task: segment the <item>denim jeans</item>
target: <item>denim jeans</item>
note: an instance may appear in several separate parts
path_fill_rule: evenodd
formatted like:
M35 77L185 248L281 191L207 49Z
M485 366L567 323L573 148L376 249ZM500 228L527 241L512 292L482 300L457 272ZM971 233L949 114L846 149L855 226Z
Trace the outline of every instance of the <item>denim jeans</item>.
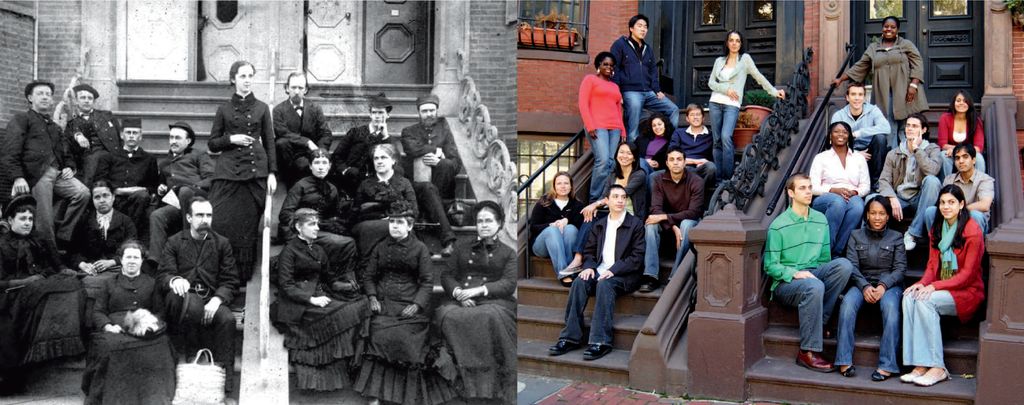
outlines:
M718 177L726 180L731 179L734 169L735 148L733 142L733 134L740 111L738 107L711 102L709 105L711 124L711 130L713 137L713 158L718 171Z
M35 185L31 186L31 193L37 202L34 225L37 233L42 239L54 242L58 239L64 241L70 241L75 227L79 220L86 211L90 200L90 191L78 178L64 179L58 179L60 173L56 168L50 167L44 173ZM53 199L54 195L61 199L69 199L66 209L62 218L55 218Z
M893 373L899 373L896 352L900 335L900 302L903 290L898 286L887 288L878 304L882 315L883 329L879 350L879 356L878 369ZM861 307L865 302L862 291L856 286L851 286L844 295L839 314L837 350L834 365L853 365L854 333L858 313Z
M909 366L932 367L945 368L942 341L942 333L940 325L940 315L957 316L955 303L950 293L944 290L932 292L927 300L918 300L908 295L904 296L902 301L903 321L903 364Z
M598 282L596 275L587 281L577 277L571 285L565 314L565 326L561 332L559 338L575 343L582 343L584 312L590 296L595 296L595 303L588 344L611 344L613 333L613 317L616 298L627 293L622 277L612 277Z
M638 127L643 110L646 109L663 114L669 118L672 124L673 128L678 128L679 108L667 97L659 99L654 91L626 91L622 93L625 119L625 124L627 132L627 140L631 143L635 141L638 136Z
M660 268L660 257L659 250L662 232L672 232L670 231L663 231L660 223L658 224L650 224L645 226L646 236L645 235L646 247L645 254L644 275L651 278L658 279ZM679 225L682 235L682 241L679 249L677 250L669 278L673 276L677 268L691 247L688 237L689 231L699 223L695 220L683 220Z
M848 283L853 266L846 258L838 258L812 269L803 269L811 272L817 278L793 279L789 282L781 282L773 292L773 297L781 303L798 309L801 340L800 349L806 351L821 352L823 347L822 328L828 321L838 297Z
M835 193L826 193L814 198L812 208L825 214L829 227L831 248L833 257L843 257L848 240L853 231L860 226L864 209L864 200L859 196L854 196L847 200Z
M563 271L571 260L572 256L571 248L575 245L578 234L578 229L573 224L567 224L561 233L557 227L549 226L542 231L536 238L532 247L535 254L540 257L547 257L551 258L553 268L559 278L563 276Z
M578 235L575 244L571 247L572 249L571 253L582 253L584 247L587 241L588 236L595 222L599 219L608 216L608 211L599 210L595 212L593 219L589 222L583 222L579 228Z
M914 236L921 238L926 237L930 234L937 212L935 205L927 207L924 211L923 218L918 227L912 227L907 230ZM989 227L988 222L983 212L975 210L971 210L969 211L971 218L975 220L981 228L984 234L989 233Z
M944 152L941 154L942 160L942 170L941 174L942 178L944 178L955 171L954 161L951 157L947 157ZM985 173L987 168L986 162L982 154L979 153L976 155L975 170Z
M852 148L857 151L866 151L872 156L868 161L869 173L871 184L876 185L883 169L888 150L887 141L887 134L878 134L871 136L861 136L852 140Z
M908 200L901 197L897 197L904 212L904 218L906 215L907 209L913 207L914 216L908 230L913 235L918 237L922 236L928 220L926 216L926 207L933 207L938 198L938 194L941 187L941 183L937 177L929 175L922 181L917 195ZM878 194L872 194L867 196L864 201L869 201Z
M588 138L591 143L591 147L594 157L594 161L592 171L589 198L589 202L593 202L598 200L603 197L606 185L607 179L611 172L614 163L613 154L620 141L621 135L620 130L616 129L595 129L596 138Z

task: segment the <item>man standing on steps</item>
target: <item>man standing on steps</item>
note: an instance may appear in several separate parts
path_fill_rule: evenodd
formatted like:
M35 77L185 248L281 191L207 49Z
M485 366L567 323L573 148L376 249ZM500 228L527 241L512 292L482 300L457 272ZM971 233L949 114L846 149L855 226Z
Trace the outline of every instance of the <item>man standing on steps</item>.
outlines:
M399 139L389 133L387 121L392 110L392 104L383 92L369 99L369 110L370 120L368 124L351 128L339 141L331 156L331 172L329 177L336 187L351 197L355 196L360 183L374 173L373 165L371 157L373 146L386 143L394 144L399 151ZM402 175L400 168L396 167L396 174Z
M596 221L588 235L583 249L584 269L572 283L566 308L565 325L556 344L549 348L549 355L558 356L578 348L582 345L584 312L590 296L595 296L595 306L589 339L589 346L583 354L584 360L596 360L612 352L613 318L616 297L634 292L640 283L641 265L644 255L644 230L642 220L626 212L627 193L621 185L613 184L609 190L608 197L609 215Z
M96 99L100 97L98 91L88 84L82 84L73 88L79 113L69 121L63 134L70 142L71 150L79 160L79 166L81 170L77 177L85 184L91 184L99 160L102 155L114 152L121 149L121 140L120 136L122 129L120 122L113 116L111 112L94 108Z
M190 228L170 236L162 252L156 278L158 293L165 297L166 312L171 333L177 344L185 343L192 353L197 348L210 348L215 361L220 364L230 376L234 369L236 321L228 306L234 298L240 283L240 277L236 268L230 243L227 238L214 232L211 228L213 205L203 197L195 197L189 206L186 216ZM231 392L231 378L227 378L226 391Z
M890 125L883 112L875 106L866 102L865 85L859 82L851 82L847 87L846 94L847 106L835 112L832 117L830 123L843 121L850 125L853 132L851 146L854 150L862 154L868 162L871 184L877 187L879 178L886 160L886 155L888 151L887 138L890 132Z
M650 21L645 15L639 14L630 18L628 25L630 35L621 37L613 42L610 49L617 63L612 80L618 85L623 96L623 103L628 142L634 142L638 136L638 126L644 108L669 116L673 128L678 128L679 109L660 89L658 69L655 63L655 51L645 41Z
M288 98L273 108L273 119L278 161L282 166L280 171L283 182L289 187L299 180L309 175L310 153L321 148L328 149L332 139L332 134L322 107L304 99L309 90L305 72L294 72L289 74L285 88Z
M798 308L799 316L800 348L796 357L796 364L814 371L829 373L834 370L834 365L820 356L823 349L823 329L840 294L847 285L852 271L852 264L845 258L831 259L830 237L827 220L823 214L810 208L813 196L810 178L803 174L795 174L786 181L786 189L792 205L774 220L768 229L764 260L764 271L772 280L772 297L784 305Z
M440 224L441 232L440 238L443 246L442 255L447 257L451 255L456 238L448 220L442 200L455 198L455 179L462 166L453 135L445 119L438 115L439 99L435 94L417 99L420 122L404 129L401 135L402 166L406 177L411 180L421 212Z
M687 233L699 222L704 202L704 180L694 172L689 172L686 167L686 155L677 145L669 149L666 161L668 171L656 175L653 180L651 213L645 222L645 232L646 250L644 264L644 280L640 287L640 292L651 292L658 288L659 282L660 260L659 250L662 233L671 231L677 249L669 279L674 274L685 255L691 248Z

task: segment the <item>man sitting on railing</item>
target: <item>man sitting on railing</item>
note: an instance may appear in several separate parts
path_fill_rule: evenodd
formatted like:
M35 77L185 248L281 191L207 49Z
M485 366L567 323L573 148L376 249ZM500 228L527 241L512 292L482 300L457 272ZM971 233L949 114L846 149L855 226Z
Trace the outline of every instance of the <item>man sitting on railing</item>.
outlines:
M889 198L893 211L893 218L898 221L902 221L904 217L903 209L913 208L915 214L909 230L923 229L925 220L925 208L935 204L941 185L937 176L941 170L942 164L940 147L924 139L927 129L927 121L922 113L914 113L907 117L905 124L905 139L898 148L889 152L885 160L885 166L878 181L879 194ZM911 252L916 246L915 235L908 231L904 237L905 249Z
M847 105L833 114L830 122L843 121L849 124L853 129L851 146L854 150L862 154L868 162L871 183L877 185L880 174L883 168L887 151L887 137L890 132L890 125L883 112L875 106L865 102L865 85L860 82L852 82L847 86L846 95Z
M652 210L646 221L645 239L646 247L644 266L644 280L640 287L640 292L650 292L658 288L659 282L660 259L659 250L662 232L671 231L674 235L675 246L677 250L669 278L673 275L691 245L688 239L688 233L699 222L704 201L704 180L686 169L686 156L682 150L677 147L671 147L667 155L668 172L663 172L655 177L652 192Z
M637 289L641 274L640 266L644 255L643 221L625 211L627 195L622 185L612 184L609 190L609 216L597 220L586 237L587 241L583 251L584 269L572 283L567 304L565 325L556 344L549 348L549 355L558 356L579 348L582 343L584 312L590 296L596 296L596 301L590 330L589 345L583 355L584 360L596 360L612 352L613 320L615 301L618 296L629 294Z
M827 324L829 317L840 294L847 285L852 271L852 264L845 258L831 259L829 225L824 215L810 207L813 196L810 178L803 174L795 174L786 181L786 189L792 205L772 222L768 230L764 258L764 271L772 280L772 296L784 305L798 308L801 341L796 363L811 370L825 373L834 371L833 364L825 360L821 355L823 348L823 325Z

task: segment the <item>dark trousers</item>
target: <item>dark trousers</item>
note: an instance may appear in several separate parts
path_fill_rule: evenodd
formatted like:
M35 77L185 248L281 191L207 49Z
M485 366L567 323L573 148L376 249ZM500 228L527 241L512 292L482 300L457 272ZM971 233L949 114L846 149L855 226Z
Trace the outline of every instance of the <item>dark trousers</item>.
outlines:
M82 165L81 169L77 176L85 185L91 185L94 179L95 173L98 167L98 163L103 156L109 154L102 146L97 146L87 151L83 154L81 159Z
M432 167L431 176L431 182L436 188L439 193L440 198L445 199L451 199L455 198L455 179L461 169L461 164L457 161L450 159L442 159L438 164Z
M226 390L231 391L230 377L234 371L236 321L226 302L218 308L209 324L202 326L203 307L209 299L204 299L194 293L190 292L188 307L184 308L185 316L181 316L184 304L184 299L168 289L165 298L166 310L169 328L172 335L172 340L179 349L184 349L185 357L190 359L198 349L206 348L211 350L215 362L224 367L228 376Z
M184 229L184 225L187 221L185 217L185 208L189 206L193 198L197 195L205 196L206 192L200 189L197 194L191 187L183 186L178 189L177 194L179 201L180 209L170 205L165 205L151 212L149 216L149 258L159 261L163 248L168 236Z
M565 314L565 326L560 334L560 338L575 343L582 343L584 312L590 296L594 296L596 300L590 331L589 344L612 344L614 306L616 298L627 293L623 280L619 277L613 277L600 281L596 281L597 273L590 281L577 278L573 281L570 291Z
M298 146L292 143L289 139L283 138L277 138L275 141L276 145L277 159L281 180L289 187L310 174L310 151L307 145Z
M867 162L869 170L869 176L872 184L877 184L881 173L884 168L885 159L888 151L888 145L887 134L880 134L871 136L863 136L852 140L852 148L857 151L866 151L871 155L871 159Z
M434 184L425 182L414 182L413 187L417 198L417 202L421 211L428 220L440 222L441 232L440 238L444 244L455 241L456 238L450 224L438 189Z
M147 190L141 190L125 195L115 195L114 208L123 213L131 219L135 226L140 240L145 241L149 240L149 232L148 217L150 210L151 197Z

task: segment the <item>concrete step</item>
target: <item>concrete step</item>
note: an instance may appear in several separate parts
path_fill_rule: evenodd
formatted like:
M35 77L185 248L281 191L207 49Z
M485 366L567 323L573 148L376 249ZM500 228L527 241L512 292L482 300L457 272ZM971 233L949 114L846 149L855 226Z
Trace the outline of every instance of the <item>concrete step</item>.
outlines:
M600 384L629 385L629 371L628 367L629 351L616 349L601 359L590 361L582 360L582 349L559 356L548 356L547 348L555 341L547 341L527 340L519 338L517 351L518 357L517 372L551 377L566 378Z
M554 269L550 258L545 258L533 255L530 255L529 270L529 278L555 280L556 271ZM660 274L662 279L666 279L671 272L671 267L674 263L674 257L668 257L660 261Z
M196 112L197 113L214 111L227 100L225 96L181 95L173 96L165 95L131 94L118 96L119 110L128 111ZM320 97L311 97L307 100L323 107L325 114L361 114L368 118L369 105L369 98L364 96L352 95L326 98ZM416 114L418 110L416 103L417 97L388 97L393 106L392 114ZM280 100L273 103L268 103L272 108L284 100Z
M942 322L944 336L954 339L976 340L978 336L980 315L966 324L953 317L943 317ZM864 305L859 312L855 329L860 334L871 334L880 335L882 330L882 320L880 311L877 305ZM769 325L796 328L799 324L799 317L796 309L782 305L771 300L767 306L769 315L768 316ZM842 301L838 301L828 326L834 330L838 321L838 312Z
M868 404L930 405L939 404L973 404L977 383L975 378L966 379L955 375L953 379L928 388L902 383L896 377L883 382L873 382L870 378L870 370L860 370L855 377L847 378L835 373L822 374L797 366L791 358L780 359L766 358L757 362L746 371L748 401L769 401L791 403L819 403L859 405Z
M550 308L558 310L564 310L568 297L568 288L562 286L556 281L549 279L519 279L517 288L520 305L527 305ZM637 292L619 297L616 301L616 314L647 316L653 308L660 296L663 289L660 288L650 293L643 293ZM586 310L592 313L594 303L591 299Z
M231 96L232 89L231 84L224 82L200 82L157 80L117 80L119 96L132 95L177 96L196 96L219 97L223 100ZM393 84L335 85L316 84L311 87L308 96L314 99L319 98L325 99L358 96L368 97L384 91L389 98L414 97L430 93L433 87L431 84ZM278 81L283 85L283 80Z
M977 368L978 340L974 339L945 339L943 347L945 364L952 374L976 374ZM794 327L770 326L763 335L763 339L766 357L784 360L793 360L798 351L800 339L799 329ZM879 347L881 337L880 333L855 333L854 364L858 366L858 374L865 373L869 375L877 367ZM835 358L837 339L824 339L824 358L831 360ZM897 358L902 360L902 349L897 347Z
M564 309L526 305L519 305L517 313L517 337L521 339L556 342L565 323L564 318ZM613 346L617 349L628 351L632 348L634 342L647 317L640 315L615 314L614 319ZM593 313L588 313L584 323L584 336L588 336L592 320L590 316Z

